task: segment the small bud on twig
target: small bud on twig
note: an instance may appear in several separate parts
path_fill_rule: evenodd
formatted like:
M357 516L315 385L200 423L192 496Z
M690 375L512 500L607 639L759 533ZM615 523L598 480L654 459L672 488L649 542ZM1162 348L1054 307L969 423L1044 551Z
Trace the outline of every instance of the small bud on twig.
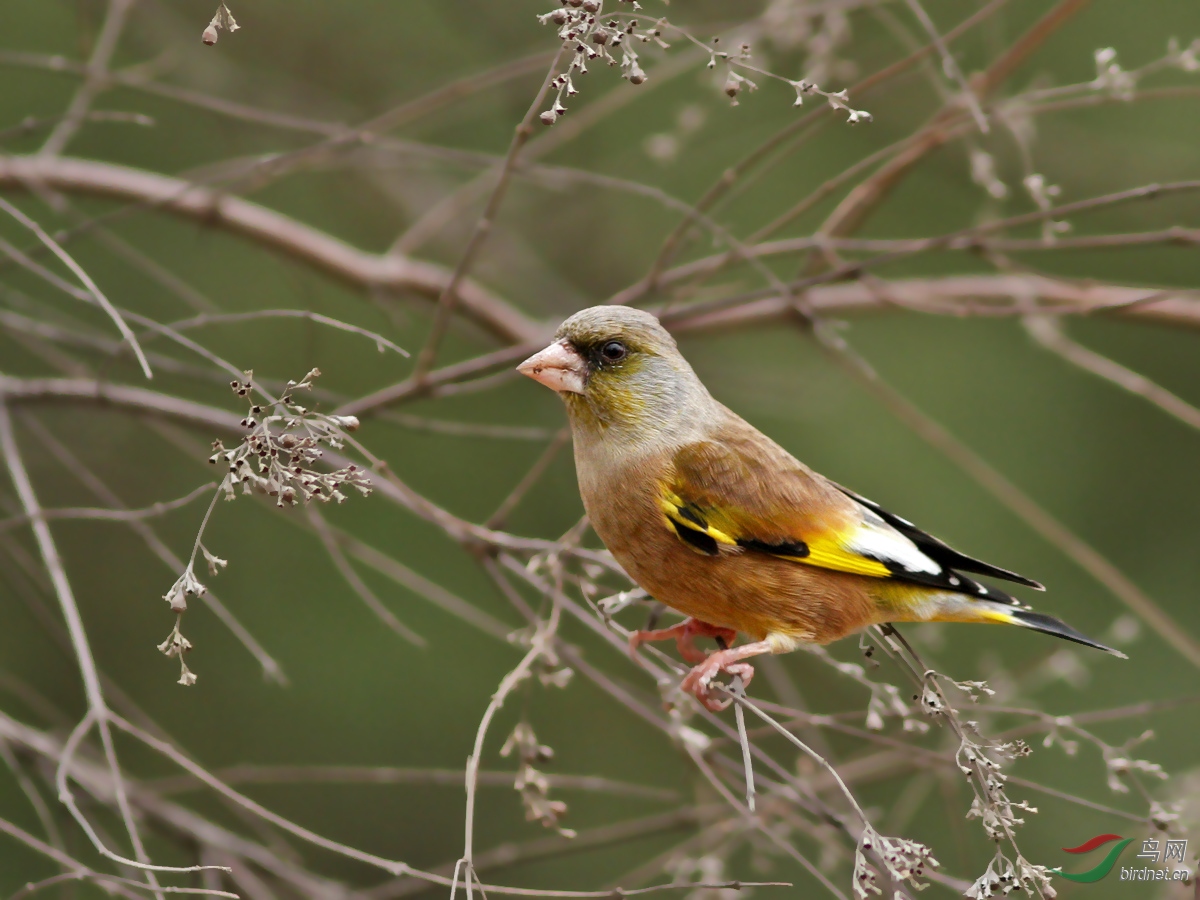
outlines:
M217 43L220 29L223 29L231 33L240 28L225 3L221 3L212 19L202 34L202 40L205 45L211 46Z

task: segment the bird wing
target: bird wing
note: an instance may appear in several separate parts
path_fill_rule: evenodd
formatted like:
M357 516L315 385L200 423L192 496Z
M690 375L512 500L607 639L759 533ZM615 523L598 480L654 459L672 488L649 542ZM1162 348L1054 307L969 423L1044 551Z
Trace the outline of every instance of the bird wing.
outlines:
M920 550L945 568L992 577L1026 586L1041 591L1046 590L1043 584L1020 574L971 557L958 551L939 539L921 530L907 520L888 511L877 503L839 485L829 482L847 496L865 508L872 511L903 535L911 540Z
M1017 574L968 557L875 504L818 475L744 421L739 420L721 430L716 437L687 444L674 453L672 471L663 484L660 505L669 526L694 550L710 555L740 550L763 553L798 563L837 571L946 589L1005 602L1017 603L1003 591L985 586L964 575L964 571L1007 579L1035 587L1041 586Z

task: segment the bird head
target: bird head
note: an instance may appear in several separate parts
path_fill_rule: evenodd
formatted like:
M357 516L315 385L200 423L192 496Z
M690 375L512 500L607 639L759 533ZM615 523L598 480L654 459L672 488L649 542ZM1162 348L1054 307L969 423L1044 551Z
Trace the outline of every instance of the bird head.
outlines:
M677 348L674 339L651 313L623 306L596 306L574 314L559 327L553 343L518 366L518 371L556 391L565 401L574 426L598 426L605 429L620 428L636 433L675 420L707 393Z

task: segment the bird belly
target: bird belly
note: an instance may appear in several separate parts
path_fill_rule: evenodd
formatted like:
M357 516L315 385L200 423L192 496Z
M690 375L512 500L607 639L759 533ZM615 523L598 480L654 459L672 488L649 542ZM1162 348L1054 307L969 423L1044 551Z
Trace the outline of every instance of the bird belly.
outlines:
M581 491L593 528L632 579L656 599L683 614L717 626L732 628L758 641L774 635L782 648L791 648L796 640L824 644L882 620L870 592L874 579L825 570L751 550L723 547L715 556L699 552L678 537L660 509L653 492L618 495L589 491L581 482Z

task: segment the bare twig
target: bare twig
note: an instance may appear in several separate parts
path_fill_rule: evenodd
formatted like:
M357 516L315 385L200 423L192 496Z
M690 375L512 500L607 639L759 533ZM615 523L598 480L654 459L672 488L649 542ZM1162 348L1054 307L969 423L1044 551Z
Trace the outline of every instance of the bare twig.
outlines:
M1022 320L1026 330L1037 343L1074 365L1142 398L1190 427L1200 429L1200 410L1143 375L1077 343L1065 335L1058 318L1046 316L1026 316Z
M756 812L754 775L751 749L747 734L743 707L738 703L735 707L735 719L742 752L742 759L745 776L746 794L746 804L748 811L752 814ZM740 693L744 697L744 685L740 683L740 676L738 676L739 682L733 686L733 693Z
M146 378L152 378L152 371L138 342L120 314L83 268L35 221L4 199L0 197L0 208L34 234L42 244L54 254L80 281L87 289L89 298L102 308L116 326L135 354Z
M84 81L77 89L62 119L45 141L39 153L50 157L59 155L65 148L84 122L94 99L107 85L108 67L119 41L129 13L137 0L110 0L105 19L84 72Z
M564 44L552 60L542 85L514 133L504 161L495 176L495 182L483 211L454 270L438 297L434 318L426 343L417 357L413 378L418 382L424 379L434 364L440 344L449 325L450 319L459 300L460 285L494 226L496 216L505 196L514 166L522 149L532 134L532 123L542 106L566 48Z
M64 777L65 769L60 767L58 779L60 795L99 853L113 860L143 871L150 887L159 887L154 872L181 872L200 871L207 867L180 867L149 865L128 801L109 726L109 710L104 700L99 676L80 613L56 547L20 455L4 395L0 391L0 449L22 505L29 519L45 566L61 608L80 670L89 711L73 734L74 743L68 742L68 748L76 745L93 725L99 728L107 762L112 775L117 805L137 858L133 860L125 859L105 846L95 835L86 819L74 803ZM70 757L65 748L64 757Z
M55 458L85 486L102 501L115 508L123 507L119 497L73 453L33 416L27 416L24 421L29 429ZM201 598L204 603L256 660L260 665L265 679L280 685L287 685L287 678L280 665L210 589ZM141 538L148 548L172 572L178 574L185 566L184 561L173 552L144 519L135 516L121 520Z
M43 509L41 514L46 520L61 519L75 519L126 522L162 516L169 512L186 506L199 497L214 489L215 485L211 483L205 483L173 501L157 502L143 509L99 508L57 508ZM0 530L6 530L26 524L30 521L27 516L17 516L0 520Z
M395 633L410 643L418 647L426 646L425 639L402 623L365 583L346 558L336 538L322 516L313 505L308 505L305 510L312 527L341 576L377 618Z
M961 92L961 101L966 105L980 132L986 134L990 129L985 115L979 104L978 100L957 62L939 33L935 24L918 0L906 0L906 4L925 31L941 59L944 75L956 83Z
M242 313L220 314L202 314L189 319L171 323L170 327L176 331L180 331L217 324L228 324L275 318L292 318L308 320L338 330L363 336L373 341L381 352L386 348L406 357L410 356L408 352L387 338L373 331L311 311L294 309L274 309Z
M213 775L227 784L320 784L431 785L463 787L463 769L405 768L382 766L271 766L242 765L213 771ZM546 773L547 780L554 788L651 799L666 802L678 802L681 798L677 791L627 782L599 776L552 774ZM192 776L172 776L151 781L143 781L143 785L164 794L170 794L201 789L205 786ZM476 774L479 786L512 788L515 771L481 771Z

